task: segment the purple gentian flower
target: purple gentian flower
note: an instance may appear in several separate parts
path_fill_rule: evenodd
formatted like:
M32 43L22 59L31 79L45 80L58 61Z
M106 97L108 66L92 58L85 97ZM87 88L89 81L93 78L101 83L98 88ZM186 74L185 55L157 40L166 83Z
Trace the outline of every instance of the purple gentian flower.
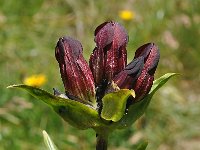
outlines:
M56 49L56 58L59 64L61 76L64 84L67 96L72 99L85 103L90 104L96 108L96 104L100 105L99 108L101 108L101 100L108 90L113 82L119 89L133 89L136 94L134 101L138 101L144 98L145 94L146 96L150 90L153 83L155 70L156 70L159 60L159 51L157 46L153 43L149 43L142 46L136 50L134 59L127 65L127 55L126 46L128 42L128 36L126 31L120 24L110 21L112 22L106 22L97 27L95 31L95 38L96 46L93 51L92 55L90 57L89 66L83 56L83 51L80 42L74 39L67 37L60 38L57 44Z

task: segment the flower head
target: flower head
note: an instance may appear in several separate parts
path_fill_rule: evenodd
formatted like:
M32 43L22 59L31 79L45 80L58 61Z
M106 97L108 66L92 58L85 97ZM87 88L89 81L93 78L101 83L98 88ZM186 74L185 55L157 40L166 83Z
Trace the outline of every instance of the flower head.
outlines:
M30 76L25 78L23 82L24 82L24 84L31 86L38 87L43 86L41 85L45 84L46 80L46 76L43 74L35 74Z
M89 66L83 56L82 52L82 48L81 44L77 40L67 37L60 38L58 42L56 47L56 51L55 55L60 67L60 71L63 82L66 90L66 94L69 98L83 102L91 102L93 106L96 106L96 102L101 106L101 100L106 93L112 88L113 82L121 89L134 89L136 93L136 99L137 101L143 98L148 93L151 88L154 79L154 75L159 59L159 51L156 45L152 43L146 44L137 49L133 61L127 65L127 55L126 46L128 42L128 36L126 31L120 24L110 21L112 22L106 22L98 26L95 31L95 38L96 46L94 49L89 61Z
M119 17L123 20L128 21L134 19L135 15L136 14L132 11L128 10L123 10L119 12Z

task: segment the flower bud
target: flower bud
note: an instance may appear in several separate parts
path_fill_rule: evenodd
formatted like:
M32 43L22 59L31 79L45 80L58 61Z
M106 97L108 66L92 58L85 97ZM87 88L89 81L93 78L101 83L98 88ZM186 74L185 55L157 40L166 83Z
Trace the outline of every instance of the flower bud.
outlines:
M159 61L160 55L158 47L153 43L148 43L142 46L137 50L136 49L135 58L143 56L144 58L144 66L142 71L135 84L133 88L135 90L136 94L136 99L139 100L143 98L146 94L148 94L152 86L154 79L154 74L155 72Z
M98 86L102 84L106 84L105 81L108 83L115 75L125 68L126 64L127 54L126 49L126 45L128 41L128 36L125 30L122 26L115 22L105 22L96 28L95 33L95 38L96 46L90 58L90 67L92 71L94 78L96 86Z
M70 98L75 99L72 97L76 97L75 100L78 98L82 101L88 101L94 103L95 101L95 88L93 76L91 71L87 63L83 57L82 51L82 46L79 41L73 39L69 37L62 37L64 38L60 38L55 49L55 55L58 62L59 63L60 71L63 83L65 87L66 93L66 95Z
M122 89L126 88L130 89L134 89L136 96L135 101L141 100L150 90L153 83L154 78L154 74L158 64L160 55L159 52L158 47L153 43L149 43L147 44L146 44L137 49L135 53L135 58L131 63L126 66L126 68L117 75L114 77L113 81Z

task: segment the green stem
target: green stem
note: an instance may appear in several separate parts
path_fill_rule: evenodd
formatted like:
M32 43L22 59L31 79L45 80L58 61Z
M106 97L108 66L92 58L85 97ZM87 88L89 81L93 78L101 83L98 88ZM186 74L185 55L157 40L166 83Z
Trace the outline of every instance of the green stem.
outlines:
M107 150L108 138L107 136L102 136L97 134L96 137L96 150Z

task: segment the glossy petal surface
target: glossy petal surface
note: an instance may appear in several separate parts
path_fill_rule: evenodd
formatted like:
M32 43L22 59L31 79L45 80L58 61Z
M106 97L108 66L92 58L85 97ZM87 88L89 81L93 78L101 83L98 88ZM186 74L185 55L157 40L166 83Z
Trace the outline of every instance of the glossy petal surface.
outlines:
M142 57L140 57L135 59L127 65L125 69L115 76L113 80L121 89L133 89L133 86L139 75L140 75L143 68L144 62L144 58Z
M94 78L96 86L98 86L102 84L105 84L112 80L113 77L122 70L123 70L126 65L127 54L126 49L126 45L128 41L128 36L125 30L122 26L115 22L106 22L97 27L95 31L95 38L96 46L90 58L90 67L92 71Z
M90 102L95 103L95 88L93 76L91 71L87 63L83 57L82 50L82 46L79 41L73 39L69 37L62 37L64 38L60 38L55 49L55 55L57 60L59 64L61 76L65 87L67 96L70 98L75 99L72 97L76 97L76 99L80 99L80 101L86 101Z
M113 80L120 88L134 89L136 96L135 101L141 100L150 90L153 83L154 78L154 74L158 64L160 55L159 56L159 51L156 45L152 43L148 43L138 48L135 53L135 57L131 63L127 65L125 69L115 76Z
M148 43L144 45L137 49L135 54L135 58L142 57L144 58L144 66L141 73L135 83L133 89L135 90L136 94L136 100L140 100L147 94L148 94L152 86L154 78L154 74L156 70L159 60L160 56L158 47L153 43Z

